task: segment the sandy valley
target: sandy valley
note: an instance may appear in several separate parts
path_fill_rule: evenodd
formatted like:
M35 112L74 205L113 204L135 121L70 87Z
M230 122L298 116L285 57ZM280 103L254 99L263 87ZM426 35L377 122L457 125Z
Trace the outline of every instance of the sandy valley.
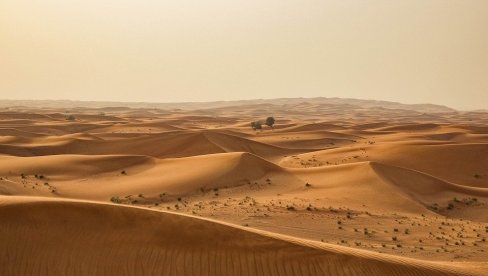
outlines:
M71 102L1 102L0 110L0 275L97 275L381 275L488 275L488 111L461 112L437 105L407 105L385 102L316 98L149 105L138 104ZM252 129L250 122L264 120L269 116L276 118L272 128L263 124L261 131Z

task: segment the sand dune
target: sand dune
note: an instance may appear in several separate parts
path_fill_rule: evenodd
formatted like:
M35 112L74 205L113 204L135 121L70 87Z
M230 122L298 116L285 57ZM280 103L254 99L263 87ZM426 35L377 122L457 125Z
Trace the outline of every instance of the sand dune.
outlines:
M383 255L302 240L243 228L176 214L151 211L128 207L72 201L55 201L32 198L10 198L0 197L0 238L3 248L0 252L0 270L3 275L60 275L73 274L96 275L145 275L149 274L178 275L362 275L380 274L400 275L476 275L476 271L470 271L449 263L436 263Z
M342 130L346 129L345 127L337 125L331 123L327 123L323 122L325 123L316 123L297 126L280 129L280 131L298 132L307 131L327 131Z
M438 106L412 106L374 102L314 99L278 99L272 102L196 103L164 105L166 110L159 109L157 104L142 108L143 103L127 107L105 107L92 103L85 107L53 103L44 107L12 106L0 111L0 245L0 275L98 275L102 274L241 275L486 275L488 271L488 128L488 115L483 112L457 112ZM250 128L250 121L263 120L274 115L277 125L257 131ZM74 120L67 120L66 114L74 115Z
M467 144L429 145L406 145L399 147L390 144L380 151L376 150L371 150L370 154L377 160L383 163L404 167L427 173L448 181L466 186L481 187L488 188L488 178L478 178L474 175L481 174L486 171L486 165L488 162L488 144L483 143L479 144L465 143Z
M52 137L36 141L28 141L24 144L20 143L12 145L0 145L0 150L5 154L21 156L57 155L62 154L98 154L102 155L111 154L129 154L146 155L156 157L183 157L217 153L234 152L240 152L244 151L259 155L268 158L272 158L299 151L300 149L291 150L267 144L246 139L225 133L205 131L191 132L175 132L160 134L156 134L144 137L129 135L111 135L111 137L117 136L122 139L106 141L98 136L76 135L67 135L59 137Z
M1 166L0 171L1 175L32 175L36 174L58 179L62 177L71 178L79 178L102 173L119 172L124 169L129 167L133 168L140 165L148 166L152 165L156 162L151 158L144 156L108 155L104 156L100 155L96 156L78 155L59 155L57 156L52 155L48 156L42 156L18 158L7 157L5 156L0 157L0 162Z
M464 186L447 182L423 173L417 171L374 162L370 163L374 170L387 179L392 183L417 194L432 195L438 193L457 192L470 195L488 196L488 188L483 188Z
M428 123L420 123L416 124L408 124L393 126L384 127L380 128L376 128L376 130L387 131L402 131L400 132L407 131L429 131L437 129L439 126L438 124Z
M262 180L272 176L276 179L284 179L288 185L299 182L294 176L278 166L255 155L237 152L171 159L159 160L145 156L123 155L90 156L82 155L69 155L47 156L17 158L13 157L0 157L0 163L1 167L0 174L8 177L17 182L4 183L4 190L10 190L15 187L19 188L23 182L29 182L41 184L47 181L52 184L56 183L56 195L71 197L108 200L113 196L144 194L146 200L153 198L159 199L159 195L164 192L171 198L187 196L217 189L231 188L246 185L252 181ZM34 191L27 189L28 194L35 194L38 190L44 195L46 191L42 186ZM42 175L44 179L36 179L33 175ZM191 174L183 173L191 170ZM18 194L23 194L17 188ZM24 178L19 179L22 174ZM87 177L93 179L88 181ZM81 179L85 181L75 181Z
M17 120L15 119L23 120L27 120L46 121L51 121L52 119L51 117L47 115L29 112L20 112L2 111L4 112L0 112L0 117L2 120Z
M488 189L463 186L447 182L423 173L373 162L367 162L313 169L285 169L253 154L236 152L160 160L145 156L123 155L90 156L80 155L67 155L18 158L14 157L0 157L0 174L16 180L21 174L26 176L20 180L41 184L46 181L56 185L56 196L107 200L113 196L145 195L139 202L159 202L161 193L165 193L164 201L201 195L213 190L232 191L233 196L247 194L250 189L234 190L239 187L247 187L252 183L272 179L273 183L262 186L260 194L264 189L298 195L309 193L309 189L304 189L304 183L312 182L315 195L336 203L347 201L349 206L359 208L363 203L378 210L414 213L430 212L428 207L435 203L443 204L454 198L488 197ZM2 185L5 194L24 194L35 195L37 191L42 195L49 194L49 189L26 189L27 193L23 193L19 183L9 182ZM384 197L376 199L375 195L380 189ZM35 179L33 175L42 175L44 179ZM342 177L347 173L352 175L347 178ZM191 174L174 172L183 172L189 170ZM482 214L477 217L484 218Z
M468 209L460 210L463 215L459 215L460 212L447 212L450 202L457 201L462 204L472 204L474 199L483 198L488 198L488 188L483 188L464 186L450 183L420 172L373 162L371 164L373 168L379 175L390 183L396 186L407 194L414 200L421 203L434 212L440 212L444 215L448 216L474 219L482 221L488 221L488 216L486 212L488 208L478 209L480 208L470 210ZM439 205L447 207L435 207Z
M413 191L407 190L407 188L396 186L402 184L394 183L395 185L388 181L384 181L384 176L379 174L376 168L382 165L367 162L348 164L324 168L294 169L295 174L305 181L313 184L313 192L317 196L322 196L331 204L340 204L346 202L348 207L355 209L361 209L361 205L366 205L373 209L392 212L417 213L429 212L423 204L416 200L417 194ZM381 191L381 197L376 197L377 191ZM302 193L309 193L308 189L304 189ZM345 179L344 174L351 175ZM422 187L418 188L423 191Z
M425 141L417 137L411 140L411 136L395 135L388 136L385 143L376 143L377 138L368 138L348 147L340 147L300 154L293 158L288 157L281 160L280 165L287 167L296 167L326 165L335 165L354 162L374 161L415 170L432 175L443 180L466 186L481 187L488 187L488 175L486 169L488 162L488 143L439 143L424 137Z

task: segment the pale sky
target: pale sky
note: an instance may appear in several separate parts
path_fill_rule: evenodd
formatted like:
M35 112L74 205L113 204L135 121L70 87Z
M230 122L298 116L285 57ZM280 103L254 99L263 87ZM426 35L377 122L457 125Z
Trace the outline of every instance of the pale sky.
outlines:
M0 99L58 99L160 102L226 100L285 97L339 97L388 100L410 103L438 103L461 109L488 108L488 0L213 0L0 0Z

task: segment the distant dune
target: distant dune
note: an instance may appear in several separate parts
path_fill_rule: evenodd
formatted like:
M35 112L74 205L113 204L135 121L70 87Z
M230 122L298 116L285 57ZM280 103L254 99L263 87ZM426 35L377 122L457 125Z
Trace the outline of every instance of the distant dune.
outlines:
M454 112L455 110L446 106L431 104L404 104L395 102L371 100L366 100L343 98L332 98L318 97L316 98L290 98L268 99L243 100L227 101L201 102L158 103L152 103L108 102L82 101L56 100L0 100L0 107L38 107L61 108L85 107L98 108L104 108L111 107L111 111L122 110L128 107L133 108L177 109L209 109L251 105L267 104L276 105L300 105L303 107L308 104L315 105L324 105L328 106L333 105L339 106L344 105L350 105L359 108L372 108L379 107L384 108L410 110L429 113L446 112Z

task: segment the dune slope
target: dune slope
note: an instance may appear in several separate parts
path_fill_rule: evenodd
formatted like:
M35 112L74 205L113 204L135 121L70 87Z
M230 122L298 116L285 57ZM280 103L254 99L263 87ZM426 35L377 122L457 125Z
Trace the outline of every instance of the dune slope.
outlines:
M5 275L197 275L471 275L476 275L475 271L463 270L454 265L421 261L316 243L286 237L177 214L152 211L145 209L87 202L18 197L0 197L0 242L3 248L0 252L0 274Z

